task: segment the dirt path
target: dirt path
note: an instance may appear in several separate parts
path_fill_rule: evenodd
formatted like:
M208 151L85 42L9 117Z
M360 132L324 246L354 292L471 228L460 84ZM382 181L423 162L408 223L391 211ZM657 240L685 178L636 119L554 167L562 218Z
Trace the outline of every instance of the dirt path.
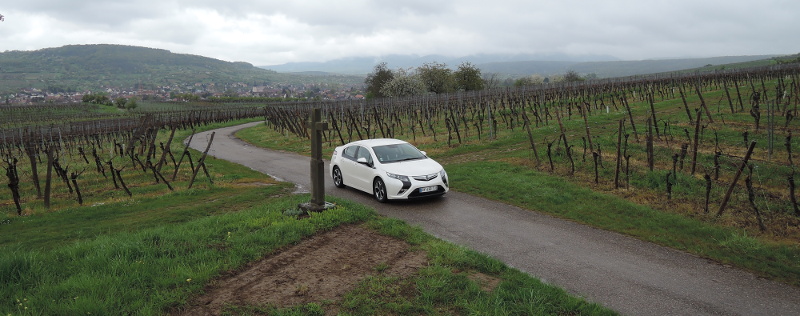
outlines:
M751 274L682 252L627 237L496 202L452 191L441 199L398 203L378 204L369 195L350 189L336 189L328 181L325 194L349 199L375 208L379 213L411 223L438 237L492 256L535 277L564 288L568 291L628 315L800 315L800 289L783 284L762 279ZM300 189L309 187L309 159L303 156L253 147L233 137L234 131L253 124L218 129L209 154L244 165L284 181L296 183ZM192 147L203 151L210 132L195 135Z
M364 276L380 274L401 277L408 277L427 264L426 254L421 251L409 251L409 246L404 242L355 225L348 225L316 235L298 244L258 261L239 271L230 272L227 276L217 279L205 289L204 295L193 300L187 308L174 315L220 315L226 305L287 307L316 302L341 300L345 294L351 291ZM379 272L375 268L380 265L385 265L386 269Z

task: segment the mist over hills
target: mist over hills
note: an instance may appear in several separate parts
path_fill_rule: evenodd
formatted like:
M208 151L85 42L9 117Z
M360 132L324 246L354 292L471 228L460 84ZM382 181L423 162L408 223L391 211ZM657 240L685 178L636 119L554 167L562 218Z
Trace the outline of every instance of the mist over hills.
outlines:
M409 55L392 55L381 57L358 57L338 59L326 62L302 62L260 67L284 73L312 71L351 74L367 74L372 72L375 65L385 61L390 69L418 67L426 63L434 62L443 63L454 69L463 62L469 62L476 66L485 74L492 73L507 77L521 77L537 74L544 75L563 74L570 70L583 74L595 74L599 78L617 77L655 73L689 69L712 65L746 62L782 56L777 55L727 56L719 57L642 60L636 61L622 61L610 56L590 55L581 56L559 55L493 55L486 54L458 57L449 57L438 55L419 56Z
M469 62L478 67L485 74L495 74L507 78L518 78L534 74L546 76L572 70L584 75L593 73L599 78L637 75L696 68L708 65L718 65L768 59L780 55L740 56L630 61L620 61L610 56L528 55L497 55L487 54L458 57L401 55L392 55L381 57L355 57L317 63L293 63L259 68L245 62L231 62L195 55L173 53L168 50L124 45L94 44L90 45L73 45L29 51L8 51L0 53L0 95L16 93L23 89L36 88L51 92L83 91L104 89L108 87L150 89L154 87L182 85L187 88L198 85L212 84L224 90L227 85L321 84L344 85L363 85L364 76L372 72L375 65L384 60L391 69L404 68L415 68L431 62L443 63L452 68L457 68L462 62Z
M381 62L386 62L391 69L404 68L412 68L433 62L446 64L450 67L455 68L463 62L469 62L475 65L485 65L508 62L539 61L546 61L540 63L550 63L554 60L558 60L558 63L573 63L591 61L614 61L619 60L613 56L599 55L577 55L555 54L479 54L457 57L450 57L442 55L405 55L393 54L384 56L358 57L351 57L322 62L295 62L278 65L260 66L262 68L284 73L314 71L364 75L372 72L375 65Z

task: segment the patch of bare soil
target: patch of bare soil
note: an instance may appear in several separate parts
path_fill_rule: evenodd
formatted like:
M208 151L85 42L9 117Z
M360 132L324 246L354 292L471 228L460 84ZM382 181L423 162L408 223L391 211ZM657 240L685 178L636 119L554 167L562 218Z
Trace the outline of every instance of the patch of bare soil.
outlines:
M177 315L219 315L226 305L245 306L264 306L287 307L315 302L330 301L339 301L347 293L353 290L359 281L365 276L377 274L376 267L381 266L381 273L401 277L411 276L427 264L426 254L421 251L411 251L406 242L390 237L381 235L369 229L354 225L346 225L333 230L315 235L293 246L264 258L239 271L232 272L212 282L205 290L203 295L192 300L188 306L172 314Z

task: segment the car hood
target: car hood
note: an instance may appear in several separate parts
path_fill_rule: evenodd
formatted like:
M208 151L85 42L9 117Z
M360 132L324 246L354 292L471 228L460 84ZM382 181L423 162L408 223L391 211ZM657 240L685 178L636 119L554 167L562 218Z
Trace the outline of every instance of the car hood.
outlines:
M441 165L432 159L428 158L426 159L405 161L385 164L381 164L381 169L387 172L401 175L412 176L426 175L439 172L443 169Z

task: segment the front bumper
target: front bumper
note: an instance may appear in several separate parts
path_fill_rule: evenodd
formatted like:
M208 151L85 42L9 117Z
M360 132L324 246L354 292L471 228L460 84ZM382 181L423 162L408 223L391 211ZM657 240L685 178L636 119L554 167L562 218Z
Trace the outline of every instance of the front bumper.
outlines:
M449 191L449 180L446 173L440 174L438 172L434 178L430 176L409 176L406 182L398 179L386 177L384 181L389 199L411 199L428 197L442 195ZM435 189L422 192L426 188L431 188L435 186Z

